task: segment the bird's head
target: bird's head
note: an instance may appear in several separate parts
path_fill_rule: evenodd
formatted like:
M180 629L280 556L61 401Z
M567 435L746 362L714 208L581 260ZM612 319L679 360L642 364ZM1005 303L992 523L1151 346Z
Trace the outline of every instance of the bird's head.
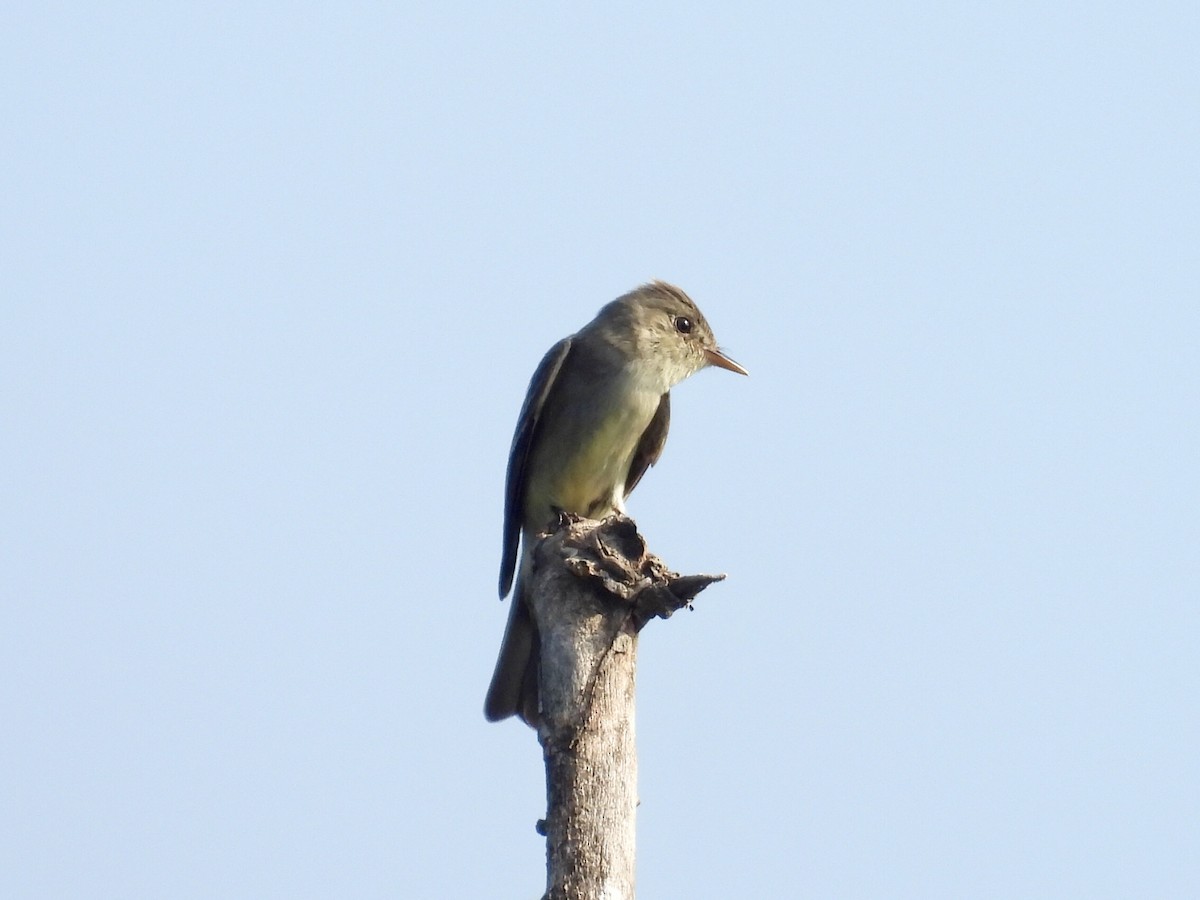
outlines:
M662 281L652 281L608 304L588 327L600 333L624 355L641 376L659 381L663 392L693 374L710 365L745 375L747 371L721 351L707 321L694 302L679 288Z

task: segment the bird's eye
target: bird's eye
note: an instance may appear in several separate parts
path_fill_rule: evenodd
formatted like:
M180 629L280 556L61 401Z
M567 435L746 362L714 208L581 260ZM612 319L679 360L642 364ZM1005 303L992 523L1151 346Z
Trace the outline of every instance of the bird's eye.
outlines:
M680 333L685 334L691 333L693 329L693 323L688 317L679 316L674 319L675 326Z

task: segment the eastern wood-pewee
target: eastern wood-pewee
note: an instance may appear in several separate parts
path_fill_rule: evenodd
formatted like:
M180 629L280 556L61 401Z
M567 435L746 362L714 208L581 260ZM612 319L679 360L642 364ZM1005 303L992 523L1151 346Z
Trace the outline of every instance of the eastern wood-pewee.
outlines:
M504 637L485 704L485 716L494 721L516 714L535 727L538 719L538 637L524 594L535 538L560 511L598 519L624 510L624 502L646 471L661 455L669 425L669 389L710 364L745 375L747 371L720 351L708 323L691 299L677 287L655 280L609 303L582 330L552 346L531 379L513 439L508 465L499 592L503 599L517 574L517 584ZM518 542L521 546L520 569L516 571Z

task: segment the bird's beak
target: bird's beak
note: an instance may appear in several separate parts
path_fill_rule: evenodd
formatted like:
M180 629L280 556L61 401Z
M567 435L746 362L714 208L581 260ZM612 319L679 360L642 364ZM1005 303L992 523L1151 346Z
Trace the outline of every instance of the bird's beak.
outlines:
M709 364L743 375L749 375L747 370L718 349L705 348L704 352Z

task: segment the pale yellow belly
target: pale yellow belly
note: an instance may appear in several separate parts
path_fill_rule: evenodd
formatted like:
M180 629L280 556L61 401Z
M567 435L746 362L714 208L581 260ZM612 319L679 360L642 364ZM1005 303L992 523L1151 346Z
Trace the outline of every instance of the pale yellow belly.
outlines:
M576 435L574 440L550 441L556 452L545 446L538 447L527 473L525 528L542 529L558 510L598 519L623 509L625 484L634 452L653 414L653 409L647 410L645 402L628 405L610 414L601 427L592 429L585 435Z

